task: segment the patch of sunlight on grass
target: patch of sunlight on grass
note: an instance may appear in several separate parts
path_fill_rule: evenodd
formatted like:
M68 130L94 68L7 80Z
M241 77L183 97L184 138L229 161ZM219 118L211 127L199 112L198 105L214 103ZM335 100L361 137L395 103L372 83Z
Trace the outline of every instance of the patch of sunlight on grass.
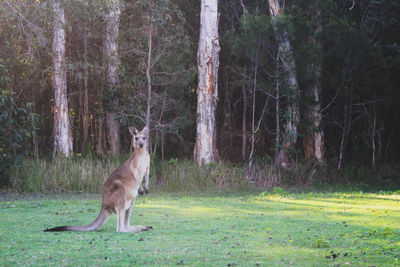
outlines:
M366 196L366 199L354 199L354 195L350 198L336 198L338 199L319 197L315 197L312 199L300 199L284 197L273 198L274 202L290 204L293 210L285 211L286 215L304 217L304 209L308 209L307 216L313 214L319 217L321 221L345 222L348 224L363 226L367 225L377 227L386 227L384 226L398 227L398 223L400 220L400 203L397 203L397 197L385 199L383 195ZM324 213L324 217L320 215Z
M191 216L195 215L198 216L211 215L215 215L215 213L221 213L223 212L219 209L200 206L183 207L168 205L164 205L148 204L142 207L155 208L159 208L172 210L180 214L185 215Z

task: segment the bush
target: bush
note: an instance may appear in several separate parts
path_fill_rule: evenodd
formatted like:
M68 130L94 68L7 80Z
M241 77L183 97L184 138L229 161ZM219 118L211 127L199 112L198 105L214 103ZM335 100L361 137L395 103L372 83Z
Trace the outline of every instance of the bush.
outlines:
M5 90L1 90L0 93L0 186L8 185L9 179L9 174L10 166L19 161L23 156L27 155L29 150L27 147L30 147L28 143L35 133L34 125L37 118L35 114L31 111L31 107L30 103L22 104L18 105L15 99L15 93Z

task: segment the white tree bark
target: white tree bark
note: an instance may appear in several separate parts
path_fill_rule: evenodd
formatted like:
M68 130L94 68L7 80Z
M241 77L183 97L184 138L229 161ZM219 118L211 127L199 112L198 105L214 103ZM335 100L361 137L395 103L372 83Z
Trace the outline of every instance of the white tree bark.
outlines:
M246 86L244 83L242 86L243 108L242 119L242 161L245 161L246 159L246 155L247 137L247 130L246 126L247 118L247 93Z
M215 113L218 99L218 79L219 53L220 49L218 31L218 0L201 0L200 29L200 34L197 58L198 62L197 115L197 129L196 142L194 152L194 157L199 166L205 165L215 161L217 159L216 138Z
M106 61L107 75L108 85L110 92L111 100L111 110L109 109L106 116L107 128L107 135L110 146L110 150L111 154L118 154L120 151L120 127L119 123L116 119L116 114L115 110L118 105L118 99L115 95L116 90L119 88L120 82L118 75L118 69L120 64L118 52L119 19L120 15L120 4L118 0L110 0L108 3L108 9L105 16L106 24L104 44Z
M54 98L54 152L63 156L67 157L71 156L73 151L72 146L72 139L69 120L67 94L67 88L65 58L65 47L66 41L65 26L66 22L64 9L61 5L59 1L54 1L53 6L54 17L53 34L53 44L52 48L53 52L53 76Z
M322 129L320 128L320 124L322 120L322 114L320 104L320 92L321 88L320 86L320 82L316 82L318 83L314 86L314 93L315 103L313 112L313 116L314 122L313 120L314 131L313 135L314 143L314 152L313 154L315 159L316 159L320 162L322 162L324 158L324 133Z
M151 73L152 49L152 35L153 29L150 21L149 26L149 27L147 31L148 37L148 46L147 65L146 69L147 87L147 101L146 106L147 104L146 111L146 126L148 130L147 133L146 139L146 143L145 147L150 154L150 129L151 109L151 88L152 90L151 83Z
M278 24L281 18L281 12L279 2L278 0L269 0L270 13L272 20L276 37L279 44L279 59L285 72L285 85L287 89L286 91L288 103L287 110L289 117L285 124L285 141L293 145L297 142L297 136L298 134L297 129L299 122L299 113L298 100L299 90L298 83L295 70L295 63L291 48L290 42L287 35L288 35L286 30L278 29Z

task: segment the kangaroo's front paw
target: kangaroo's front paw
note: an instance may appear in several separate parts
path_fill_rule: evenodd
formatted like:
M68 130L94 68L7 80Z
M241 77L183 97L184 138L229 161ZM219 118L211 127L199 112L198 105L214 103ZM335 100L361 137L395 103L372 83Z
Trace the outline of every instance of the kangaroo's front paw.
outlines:
M139 188L138 193L140 194L138 195L143 195L144 193L143 189ZM147 192L146 191L146 193L147 193Z
M149 192L148 188L145 188L145 193L148 194Z

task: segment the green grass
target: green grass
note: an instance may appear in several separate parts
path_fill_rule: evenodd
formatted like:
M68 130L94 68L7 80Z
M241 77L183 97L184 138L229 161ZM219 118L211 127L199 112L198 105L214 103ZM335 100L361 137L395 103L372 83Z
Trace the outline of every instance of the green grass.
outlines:
M89 196L67 195L0 202L0 266L19 265L80 265L125 265L173 266L177 265L198 266L333 266L341 265L356 266L400 266L400 194L351 192L329 193L291 193L279 188L269 193L160 193L154 192L138 199L133 211L132 225L152 225L154 230L141 233L115 233L116 223L115 214L99 231L84 233L78 232L44 233L44 228L69 224L85 224L91 222L98 214L101 197L94 195Z

